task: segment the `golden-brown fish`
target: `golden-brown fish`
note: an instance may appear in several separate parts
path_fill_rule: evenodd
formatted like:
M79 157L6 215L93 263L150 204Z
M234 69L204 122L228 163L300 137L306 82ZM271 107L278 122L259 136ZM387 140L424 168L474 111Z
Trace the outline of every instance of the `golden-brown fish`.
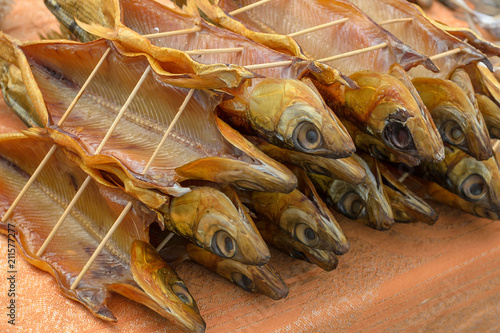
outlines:
M101 40L87 44L50 42L34 43L20 47L4 38L2 44L9 51L0 55L8 57L15 53L13 62L20 66L31 99L40 117L48 127L56 141L79 155L89 167L112 165L122 169L131 180L142 186L154 187L168 194L177 195L185 193L175 183L187 179L204 179L232 184L241 188L290 192L296 186L295 176L288 170L255 148L238 133L215 116L212 111L220 101L220 96L197 89L145 176L141 174L188 93L187 89L174 87L157 80L155 75L149 75L99 155L93 155L148 64L144 57L129 58L112 51L61 128L55 125L59 120L107 47L107 43Z
M402 183L399 180L395 174L396 170L375 159L365 154L361 154L362 158L367 162L373 172L379 172L383 183L384 191L390 203L395 222L409 223L410 222L423 222L428 224L432 224L436 222L439 216L437 212L421 198Z
M160 31L175 31L196 27L199 31L188 34L153 39L152 45L157 48L168 47L186 51L235 47L242 49L237 52L221 52L195 56L198 61L205 64L236 64L242 66L253 65L262 62L275 62L290 61L290 65L256 70L258 75L270 77L248 81L238 88L230 87L224 89L235 97L231 99L227 99L221 103L221 117L240 130L252 131L269 141L287 148L319 155L333 157L347 157L355 150L352 141L340 122L329 110L312 84L299 79L318 69L313 62L299 59L274 51L234 33L214 26L204 21L197 12L188 13L165 7L153 1L120 0L122 19L126 27L120 22L115 24L114 30L97 25L106 25L100 21L100 15L89 17L73 11L75 7L70 6L71 1L59 0L61 10L76 15L93 25L79 23L88 30L103 37L115 40L131 49L140 46L130 44L119 34L129 28L138 33L146 35ZM328 75L346 83L338 71L331 69ZM83 1L92 7L91 1Z
M137 244L143 244L148 240L147 227L155 218L143 205L121 191L101 186L91 181L60 229L40 256L35 255L87 175L68 159L62 151L58 149L15 209L11 220L0 223L0 229L5 234L12 222L15 221L17 243L21 253L29 262L53 275L65 296L81 303L100 319L117 321L106 305L111 290L147 306L189 331L202 332L204 323L194 302L186 304L178 294L190 295L182 282L168 266L164 266L160 275L153 279L147 287L135 279L139 275L153 276L154 272L137 261L134 255ZM0 135L0 209L6 210L44 157L53 143L46 138L15 133ZM130 200L133 206L77 287L73 291L70 287L105 235ZM166 265L156 259L155 264Z
M427 163L422 164L415 169L417 175L437 183L446 189L466 200L490 210L500 210L500 172L497 161L495 157L483 161L479 161L474 158L455 148L450 147L446 147L446 158L442 162L433 164Z
M290 167L297 177L299 181L298 188L288 194L284 194L275 192L250 192L240 191L239 195L243 203L248 207L257 215L257 219L264 220L277 224L282 231L307 246L341 255L348 251L349 245L348 241L334 217L330 212L316 191L313 185L303 170L296 167Z
M256 223L258 229L265 241L269 244L297 259L306 261L316 265L326 271L330 271L336 268L338 264L338 257L332 252L315 249L307 246L281 231L277 225L263 220L261 221L257 220Z
M420 96L431 113L433 120L440 132L444 142L458 148L480 160L488 159L492 155L492 151L489 134L482 116L461 88L455 82L434 78L427 78L419 77L412 81Z
M242 206L233 190L226 188L227 195L212 187L195 187L188 193L180 197L172 198L169 207L163 209L165 216L165 222L168 228L190 240L201 247L224 258L229 258L246 264L257 265L262 265L268 262L270 258L269 250L257 231L253 221Z
M355 185L342 181L323 176L308 174L318 190L326 195L326 202L333 208L349 218L363 221L373 228L380 230L385 230L390 228L394 221L393 215L390 204L384 192L382 182L379 174L373 174L367 164L358 156L355 153L353 156L359 164L363 166L367 175L363 183Z
M290 150L280 148L269 143L257 137L247 137L247 139L263 152L274 159L282 163L287 163L295 165L309 172L319 174L344 180L351 183L356 184L362 182L365 177L365 171L355 160L350 157L341 159L333 159L321 157Z
M496 139L500 139L500 107L488 97L485 95L477 93L475 96L478 106L480 112L483 117L489 133L490 137Z

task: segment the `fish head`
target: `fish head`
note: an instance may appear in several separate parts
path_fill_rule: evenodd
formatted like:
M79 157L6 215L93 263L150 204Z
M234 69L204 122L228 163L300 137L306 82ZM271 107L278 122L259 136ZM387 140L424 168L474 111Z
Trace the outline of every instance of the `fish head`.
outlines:
M492 157L492 151L489 134L483 117L464 92L455 82L433 78L417 78L412 81L418 91L423 101L429 110L444 142L461 150L480 160L484 160Z
M248 292L259 293L263 294L274 299L280 299L285 298L288 294L288 288L280 276L267 265L259 266L249 265L230 259L221 258L193 244L187 244L186 249L191 259L201 264L237 285Z
M290 238L288 239L281 239L279 242L281 243L280 248L286 252L291 256L297 259L305 261L316 265L326 271L330 271L334 269L338 266L338 257L332 252L316 249L307 246Z
M151 305L152 308L168 318L173 320L187 331L192 332L205 332L205 323L199 312L197 304L184 283L178 276L173 269L168 266L161 258L158 253L149 243L141 241L134 241L131 246L131 269L133 277L137 284L153 299L156 304Z
M477 205L492 210L496 210L500 209L500 173L498 164L495 156L485 161L479 161L455 148L447 148L447 165L446 182L451 191L464 199Z
M327 106L312 83L307 84L303 81L288 79L266 79L256 84L252 92L249 105L249 112L252 124L259 134L264 137L270 142L283 147L306 153L335 158L349 157L356 149L349 135L339 120Z
M391 75L366 71L354 73L351 77L362 88L357 90L346 90L346 105L356 118L356 122L361 122L368 132L379 139L390 148L403 154L427 160L441 160L443 156L443 148L441 140L435 135L433 126L428 125L429 121L422 112L420 107L411 93L401 81Z
M438 218L438 213L423 200L408 190L407 192L402 192L397 188L386 185L384 185L384 189L390 202L395 222L405 223L416 222L424 222L428 224L432 224L436 222Z
M384 191L383 190L383 185L377 176L373 174L366 162L362 160L359 156L353 155L357 162L364 167L367 175L364 182L358 185L355 185L338 180L332 180L327 189L327 194L328 198L335 209L347 217L368 222L371 227L381 230L389 229L394 222L392 210Z
M194 187L192 191L178 198L173 198L170 207L170 224L172 228L201 247L223 258L236 260L247 264L262 265L268 262L270 258L270 253L265 243L260 236L253 222L246 212L240 207L236 207L229 197L220 191L211 187Z

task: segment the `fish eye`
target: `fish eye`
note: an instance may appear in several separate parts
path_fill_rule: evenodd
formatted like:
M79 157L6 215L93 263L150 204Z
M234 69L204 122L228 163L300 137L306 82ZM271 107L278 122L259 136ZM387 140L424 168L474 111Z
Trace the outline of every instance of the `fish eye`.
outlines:
M221 230L221 231L216 232L212 239L211 247L214 253L220 256L225 258L229 258L233 257L236 251L236 247L235 240L226 232Z
M300 122L294 130L293 135L293 142L295 146L300 148L306 151L314 150L320 147L321 141L321 136L320 132L315 125L309 122Z
M383 136L386 141L390 143L393 147L399 150L408 150L414 148L414 144L412 136L408 128L403 124L399 122L389 122L384 128L383 132Z
M454 121L447 121L447 122L443 124L443 129L442 134L444 134L444 139L449 143L453 145L455 145L462 144L465 139L465 134L460 126Z
M180 300L184 303L188 305L190 305L194 302L186 287L180 283L178 282L176 283L175 283L171 286L172 290L179 299Z
M307 246L316 246L319 242L319 237L317 233L311 228L305 224L304 223L300 223L295 226L294 233L294 235L295 239L296 239Z
M357 193L353 192L349 192L344 194L340 200L339 203L340 208L343 214L352 219L356 219L360 216L363 211L365 207L365 203L363 199Z
M252 280L245 275L241 273L237 272L232 272L231 277L232 281L243 289L249 292L255 291L256 287L256 286Z
M469 176L462 182L461 187L461 191L464 196L469 199L474 201L479 200L483 197L486 192L486 183L483 177L476 174L474 174Z

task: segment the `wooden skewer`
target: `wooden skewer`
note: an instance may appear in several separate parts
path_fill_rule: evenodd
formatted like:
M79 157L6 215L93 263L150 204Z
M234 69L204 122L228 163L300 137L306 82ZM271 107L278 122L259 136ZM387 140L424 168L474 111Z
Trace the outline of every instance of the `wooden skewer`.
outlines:
M87 177L82 184L54 227L46 239L37 253L37 256L40 256L45 250L48 245L51 241L69 213L83 193L86 188L90 183L91 177L87 175ZM105 144L111 136L119 121L137 93L140 87L141 87L150 71L152 67L148 66L132 92L123 106L120 110L112 125L108 130L105 136L96 150L94 154L99 154L102 150Z
M299 31L289 34L287 35L290 37L296 37L305 34L317 31L323 29L340 24L345 22L349 20L349 18L344 18L342 19L336 20L331 22L319 25L309 28Z
M57 146L54 144L49 151L42 161L36 169L15 199L14 201L2 218L1 221L4 222L9 219L15 208L16 208L20 201L34 182L41 172L43 168L48 162L57 149ZM58 122L56 126L61 126L67 118L80 98L87 87L96 74L99 68L101 67L111 50L108 48L103 55L87 79L84 83L75 97L63 115Z
M174 233L170 232L160 244L156 247L156 251L158 252L162 250L163 248L170 240L174 235Z
M496 141L493 146L492 149L494 152L495 152L500 144L500 140L496 140Z
M89 259L80 273L76 279L73 283L70 288L71 290L75 290L81 280L87 272L108 241L124 219L126 215L132 207L132 202L129 202L106 235L105 236L93 254ZM148 163L144 169L142 173L143 175L147 173L151 164L158 154L159 150L171 131L193 95L195 90L191 89L179 109L176 115L167 129L164 135L157 148L151 157Z
M377 23L381 26L390 24L399 23L411 22L415 19L413 18L403 18L399 19L393 19Z
M186 51L184 52L190 55L196 55L213 54L224 53L239 52L243 51L244 47L235 47L233 48L205 49Z
M254 8L269 2L274 0L261 0L254 3L240 8L231 12L229 12L230 15L234 15L233 16L246 11Z
M148 39L165 37L172 36L180 35L184 34L193 33L201 31L201 27L194 27L192 28L184 29L180 30L165 32L157 33L142 35L144 37Z
M383 48L387 47L389 45L385 42L380 44L364 48L349 52L325 58L319 59L316 61L323 62L327 62L335 60L352 56Z
M406 172L397 180L401 183L403 183L406 179L409 175L410 177L410 173Z
M268 68L275 67L287 66L292 64L294 62L290 60L286 60L286 61L259 64L244 66L247 69L251 70Z
M457 48L447 51L431 56L428 58L434 61L435 60L446 57L451 55L456 54L462 51L462 47L458 47L460 48Z

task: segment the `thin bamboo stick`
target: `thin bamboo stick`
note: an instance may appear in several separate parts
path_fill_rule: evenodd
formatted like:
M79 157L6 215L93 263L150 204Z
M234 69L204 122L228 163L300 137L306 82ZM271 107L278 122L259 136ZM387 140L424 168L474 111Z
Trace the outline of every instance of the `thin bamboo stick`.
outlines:
M234 15L233 16L241 13L259 6L274 0L261 0L247 6L245 6L231 12L229 12L230 15Z
M166 32L157 33L142 35L142 37L144 37L148 39L159 38L164 37L175 36L184 34L193 33L201 31L201 27L194 27L192 28L184 29Z
M171 231L160 244L156 247L156 251L158 252L162 250L163 248L170 240L174 235L173 231L172 233Z
M400 19L394 19L381 22L380 22L377 24L381 26L385 25L399 23L411 22L415 19L413 18L402 18Z
M288 34L289 37L296 37L302 35L320 30L343 23L349 20L349 18L344 18L337 20L327 23L319 25L309 28L303 30Z
M244 66L246 69L251 70L261 69L275 67L287 66L292 64L293 63L290 59L286 61L277 62L269 63L258 64L252 65Z
M236 47L232 48L227 48L213 49L195 50L185 51L187 54L192 55L198 55L211 54L228 53L235 52L239 52L243 51L244 47Z
M360 54L387 47L389 45L385 42L383 43L365 48L360 49L329 57L316 60L316 61L323 62L327 62L344 58Z
M446 57L452 55L456 54L462 51L462 47L461 47L440 53L429 57L432 61Z

